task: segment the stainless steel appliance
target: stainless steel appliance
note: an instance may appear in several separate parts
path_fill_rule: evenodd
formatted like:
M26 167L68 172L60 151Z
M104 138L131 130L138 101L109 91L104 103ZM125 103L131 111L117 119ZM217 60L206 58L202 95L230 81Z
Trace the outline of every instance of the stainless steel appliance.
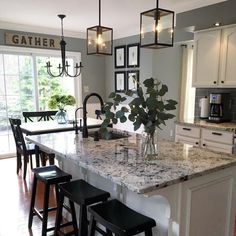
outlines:
M210 104L209 106L210 108L208 121L217 123L220 122L226 122L231 120L231 112L230 114L231 107L231 103L230 94L226 93L222 93L218 94L217 93L213 93L211 94L210 95Z

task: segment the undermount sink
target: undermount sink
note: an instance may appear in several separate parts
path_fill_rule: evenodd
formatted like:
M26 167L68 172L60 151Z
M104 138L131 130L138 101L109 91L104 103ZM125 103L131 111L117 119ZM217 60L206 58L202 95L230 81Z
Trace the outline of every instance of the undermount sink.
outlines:
M123 133L121 133L113 132L112 131L108 133L108 137L103 137L101 134L101 133L96 134L96 132L92 132L88 134L89 137L93 137L94 139L95 135L98 135L99 139L110 140L114 140L118 139L125 138L129 137L130 135Z

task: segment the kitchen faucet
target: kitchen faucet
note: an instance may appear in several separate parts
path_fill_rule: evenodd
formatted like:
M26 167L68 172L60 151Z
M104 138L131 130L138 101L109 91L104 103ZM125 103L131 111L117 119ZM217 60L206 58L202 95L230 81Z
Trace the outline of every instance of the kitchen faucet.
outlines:
M94 96L98 98L100 102L101 107L101 111L103 111L103 108L104 104L102 98L99 94L95 93L90 93L92 94L88 94L85 98L83 102L83 127L82 131L83 129L82 136L84 138L88 138L88 134L87 121L87 102L90 97Z
M77 112L81 109L83 109L83 107L80 107L76 109L75 112L75 134L78 134L78 129L79 131L77 120ZM80 121L80 129L81 127L81 119Z

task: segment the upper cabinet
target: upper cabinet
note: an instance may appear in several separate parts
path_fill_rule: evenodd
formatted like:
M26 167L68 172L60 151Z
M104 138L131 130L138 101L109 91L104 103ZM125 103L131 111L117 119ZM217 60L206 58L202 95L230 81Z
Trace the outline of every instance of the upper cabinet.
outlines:
M233 63L236 61L236 26L227 28L210 30L206 31L196 32L194 36L194 47L193 70L193 87L231 87L236 86L236 68Z

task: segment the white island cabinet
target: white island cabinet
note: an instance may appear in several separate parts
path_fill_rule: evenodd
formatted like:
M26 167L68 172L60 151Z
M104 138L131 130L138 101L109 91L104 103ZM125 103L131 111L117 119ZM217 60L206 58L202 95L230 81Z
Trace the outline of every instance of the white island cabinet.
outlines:
M116 140L101 140L97 142L93 141L93 138L82 139L78 134L77 136L72 132L56 133L38 135L34 136L27 136L27 138L36 144L42 149L55 153L61 168L72 174L73 178L82 178L96 186L110 192L112 197L117 198L133 209L155 219L157 224L153 231L153 236L232 236L234 231L234 225L236 190L236 157L232 155L219 153L188 145L167 141L161 141L158 143L159 149L159 154L154 158L145 158L141 156L140 151L141 146L140 141L140 135L134 134L129 137Z

